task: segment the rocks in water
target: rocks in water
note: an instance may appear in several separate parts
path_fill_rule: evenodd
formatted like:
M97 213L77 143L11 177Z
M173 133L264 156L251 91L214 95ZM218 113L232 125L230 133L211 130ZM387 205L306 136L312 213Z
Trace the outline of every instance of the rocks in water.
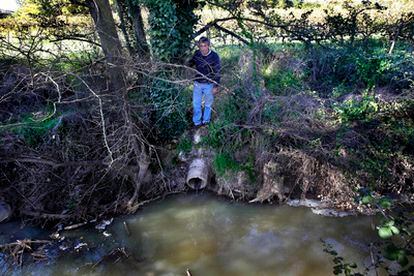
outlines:
M107 226L111 224L113 222L113 218L106 220L102 220L102 222L96 225L95 228L99 230L105 230Z
M311 208L326 208L328 207L326 203L319 201L321 200L307 199L291 199L287 201L286 204L293 207L297 207L301 206Z
M0 222L7 220L12 214L12 210L10 206L6 203L2 201L0 201Z
M311 210L314 214L331 217L343 217L347 216L356 215L356 213L352 211L344 211L326 208L311 208Z
M354 215L357 213L350 211L344 211L338 210L331 208L329 208L329 204L326 203L318 200L308 199L294 199L286 201L286 204L293 207L301 207L299 206L311 208L312 213L323 216L334 217L342 217L347 216Z

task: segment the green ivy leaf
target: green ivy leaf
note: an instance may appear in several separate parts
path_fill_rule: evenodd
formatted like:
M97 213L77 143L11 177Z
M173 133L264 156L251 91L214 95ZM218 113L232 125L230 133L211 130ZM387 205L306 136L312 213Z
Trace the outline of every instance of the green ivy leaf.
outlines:
M394 261L398 259L398 255L399 249L393 245L388 245L385 249L384 253L384 257L389 260Z
M365 195L367 196L362 197L361 201L363 204L367 204L372 203L373 199L374 198L370 195Z
M403 267L405 266L409 263L408 258L406 255L405 250L403 253L399 255L397 260L399 264Z
M378 231L378 235L382 238L385 239L390 238L393 234L391 230L388 226L381 226L383 227L379 227Z
M398 228L394 226L391 226L389 227L391 231L394 235L396 235L400 234L400 232Z
M391 207L392 205L392 203L390 199L388 198L381 198L379 202L379 204L382 208L387 209Z
M387 221L384 225L389 227L394 225L396 223L392 220L388 220L390 221Z

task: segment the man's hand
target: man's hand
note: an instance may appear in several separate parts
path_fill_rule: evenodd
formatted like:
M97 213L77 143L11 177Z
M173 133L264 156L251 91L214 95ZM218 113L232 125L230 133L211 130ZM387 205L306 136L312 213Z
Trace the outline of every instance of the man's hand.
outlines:
M213 91L213 95L216 95L218 93L219 87L218 86L214 86L213 89L212 93Z

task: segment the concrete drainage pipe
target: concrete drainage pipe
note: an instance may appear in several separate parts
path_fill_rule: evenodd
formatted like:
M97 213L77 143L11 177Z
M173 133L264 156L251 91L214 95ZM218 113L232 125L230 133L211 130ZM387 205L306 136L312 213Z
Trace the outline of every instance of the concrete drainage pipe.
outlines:
M189 169L186 181L187 185L193 189L201 189L205 188L208 184L209 180L209 168L207 163L204 159L198 158L193 160L189 167Z

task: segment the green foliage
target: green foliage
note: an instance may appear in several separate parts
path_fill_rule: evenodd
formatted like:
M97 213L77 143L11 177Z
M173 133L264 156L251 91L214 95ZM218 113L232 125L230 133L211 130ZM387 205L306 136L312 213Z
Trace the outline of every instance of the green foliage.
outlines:
M362 82L366 87L372 87L376 84L383 84L389 82L390 80L389 76L388 76L393 65L392 61L387 55L383 54L375 55L358 55L354 57L356 65L356 74L357 80Z
M342 83L340 83L340 84L332 89L332 95L334 98L338 98L348 93L348 88Z
M270 103L266 103L263 109L262 114L262 118L264 122L267 122L273 124L279 124L280 122L280 117L279 115L281 107L281 103L279 102L268 102Z
M267 88L275 94L278 95L284 95L287 89L292 90L292 89L297 90L302 87L302 78L296 74L290 69L284 70L272 70L268 69L264 70L263 75L265 83L266 88Z
M392 220L388 220L390 221L386 221L383 225L377 227L379 237L386 239L390 238L391 236L400 234L400 232L398 228L394 225L396 223Z
M361 189L359 192L361 193L360 200L362 204L370 205L382 209L382 222L377 227L377 235L383 240L382 249L382 253L385 258L391 261L396 261L401 265L401 269L398 275L408 275L410 274L404 274L414 271L414 266L408 266L409 262L409 258L414 256L414 252L410 243L413 237L414 223L412 219L412 210L411 212L405 208L396 214L393 210L396 206L395 202L387 197L381 196L383 197L374 196L371 190ZM388 270L387 266L383 267ZM383 265L387 265L384 262Z
M48 118L38 120L34 118L33 114L28 114L23 116L21 121L17 123L11 125L11 127L3 126L5 130L10 129L10 131L18 135L28 144L32 146L37 146L42 140L45 135L51 130L57 127L60 122L60 118L55 116Z
M101 57L101 53L95 48L90 50L66 53L65 55L56 60L52 60L48 61L58 70L64 72L68 72L75 73L87 68L89 66L95 61Z
M341 122L343 123L347 123L355 121L368 121L372 119L376 114L379 110L379 106L378 102L373 94L366 91L362 94L361 99L352 98L347 100L343 103L334 107L334 109L337 113Z
M208 135L204 137L203 138L202 143L215 149L219 149L225 145L226 143L226 132L225 125L223 122L217 121L219 122L213 122L209 124L208 129Z
M191 151L192 147L192 142L187 135L183 135L179 140L177 147L177 151L180 152L189 153Z
M356 117L362 119L358 125L350 125L351 120L341 120L343 124L340 132L337 132L337 141L343 140L343 134L351 127L354 131L357 126L365 128L363 134L366 138L368 142L356 148L347 148L347 151L357 158L351 159L354 167L367 173L370 177L373 185L379 181L382 186L392 187L398 177L392 169L392 164L406 158L412 158L408 155L413 154L412 150L414 143L414 123L409 116L413 110L410 104L404 101L377 102L378 106L378 111L368 115L363 112L364 108L356 108L359 112L351 113Z
M321 96L329 96L331 91L334 97L339 97L343 95L348 91L360 90L362 88L367 88L388 86L398 91L409 88L414 78L414 57L410 54L411 50L410 46L402 43L389 55L387 43L380 39L362 42L357 40L352 47L329 43L323 47L315 46L305 53L302 58L308 59L311 66L310 80L315 89L320 91ZM326 89L325 91L320 88Z
M224 175L226 171L230 170L233 171L237 171L241 170L241 166L233 159L231 158L230 154L226 153L218 153L213 160L213 167L216 173L220 176Z
M149 16L149 23L150 27L149 31L151 46L154 55L158 60L169 61L178 60L183 58L190 48L191 44L191 37L193 30L198 18L194 13L194 9L199 5L197 1L172 0L133 0L138 4L142 1L148 8L150 13Z
M390 162L390 156L391 154L387 148L377 149L372 147L360 158L362 159L355 161L359 163L359 167L364 171L368 173L373 177L377 179L389 179L390 175L388 167Z
M226 172L231 171L233 172L242 171L246 172L248 177L251 182L255 182L257 177L254 167L254 157L249 155L246 162L242 163L238 162L234 159L230 153L224 151L224 152L217 154L214 158L212 163L214 171L220 176L224 176Z
M384 249L384 257L391 261L396 261L403 267L405 267L409 262L408 258L408 254L407 250L400 248L392 244L388 244Z
M204 144L218 150L225 148L234 152L237 148L238 149L245 144L244 138L249 135L247 130L237 126L237 124L245 121L247 116L246 111L248 110L247 103L240 98L228 96L229 97L222 98L220 102L217 102L216 106L218 118L208 125L208 130L209 132L207 136L203 137L203 144Z
M150 97L154 111L152 120L159 131L158 137L162 140L168 140L180 136L188 127L188 122L186 118L186 111L189 104L189 99L186 99L182 89L173 83L168 82L169 77L168 73L160 73L156 76L160 79L153 79L153 81L150 90Z

